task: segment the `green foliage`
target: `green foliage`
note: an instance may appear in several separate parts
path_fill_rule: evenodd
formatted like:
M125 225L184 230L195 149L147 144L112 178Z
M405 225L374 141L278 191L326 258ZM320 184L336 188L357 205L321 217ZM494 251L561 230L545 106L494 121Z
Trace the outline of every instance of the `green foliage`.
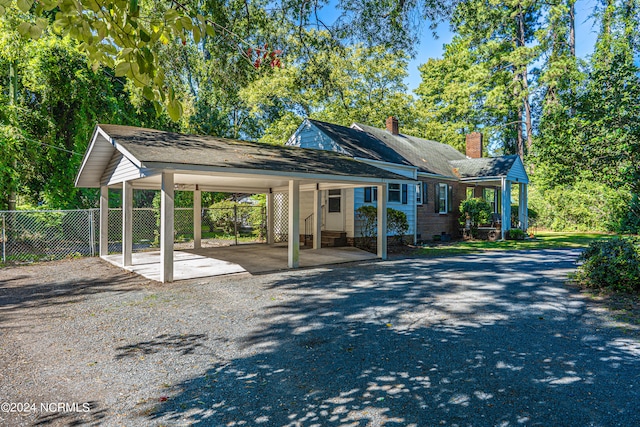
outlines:
M404 244L403 239L409 228L409 225L406 214L404 212L391 208L387 208L387 225L388 231L393 235L394 239L397 244Z
M374 239L377 234L377 208L372 205L363 205L356 209L356 220L360 222L361 245L357 245L369 250L373 247Z
M508 239L513 240L524 240L524 239L526 235L525 231L515 228L514 229L510 229L508 232Z
M233 235L237 231L241 230L245 226L249 226L262 238L263 236L264 222L263 207L257 206L247 203L239 203L229 200L224 200L215 203L210 206L208 212L209 218L214 227L223 231L224 233Z
M356 218L360 223L360 227L363 247L370 249L373 245L374 239L377 235L377 207L370 205L364 205L356 209ZM407 217L404 212L391 208L387 208L387 232L393 236L396 243L403 244L403 239L409 228Z
M529 227L536 227L559 231L618 231L621 220L627 208L630 196L627 190L614 188L588 180L584 180L572 185L558 186L546 189L535 185L529 185L529 204L532 210L537 213L537 219L531 218Z
M468 220L472 235L474 238L478 238L478 228L480 225L489 223L493 212L491 205L487 201L482 198L471 198L462 201L459 208L460 212L459 222L461 226L466 227Z
M604 289L619 292L640 292L640 240L636 238L616 238L603 241L592 242L586 250L581 254L580 259L583 263L578 269L576 280L586 286L598 289Z

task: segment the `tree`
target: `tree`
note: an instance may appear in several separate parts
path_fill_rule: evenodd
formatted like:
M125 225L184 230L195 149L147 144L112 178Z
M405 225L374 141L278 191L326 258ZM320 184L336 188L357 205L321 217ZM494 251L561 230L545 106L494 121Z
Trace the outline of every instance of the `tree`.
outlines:
M391 52L381 47L367 48L361 45L345 48L336 45L331 49L319 49L313 61L306 62L302 58L294 65L275 70L250 84L239 93L247 105L252 105L252 115L260 122L264 123L265 135L262 140L267 142L284 143L297 127L303 118L307 117L348 126L354 122L382 125L389 115L405 117L410 121L409 112L412 98L405 94L406 88L403 81L407 74L407 56L402 52ZM329 34L317 34L319 42L331 43Z

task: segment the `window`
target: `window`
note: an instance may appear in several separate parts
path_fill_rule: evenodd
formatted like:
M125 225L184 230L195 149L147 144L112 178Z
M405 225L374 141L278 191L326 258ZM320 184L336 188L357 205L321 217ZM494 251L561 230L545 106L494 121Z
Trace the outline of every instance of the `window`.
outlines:
M391 202L400 202L402 197L401 190L401 186L400 184L396 184L390 183L388 187L388 201Z
M435 213L445 214L452 211L452 197L453 187L443 183L435 184L435 189L436 193L435 200Z
M337 189L338 190L329 190L328 195L328 212L333 213L337 213L341 212L341 190Z
M369 203L376 202L377 200L377 187L365 187L364 190L364 201L365 203Z
M423 204L422 189L422 183L418 183L420 184L416 184L416 203L417 205L421 205Z
M422 182L416 185L416 201L417 205L421 205L429 203L428 202L428 185L426 182Z
M474 187L467 187L466 190L466 199L469 199L474 198L475 194L475 190Z

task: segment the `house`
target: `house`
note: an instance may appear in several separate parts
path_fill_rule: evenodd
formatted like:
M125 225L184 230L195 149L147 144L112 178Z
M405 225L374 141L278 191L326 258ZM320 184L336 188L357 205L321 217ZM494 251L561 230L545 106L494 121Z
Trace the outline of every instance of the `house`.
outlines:
M459 206L462 200L472 197L484 197L494 208L495 218L499 220L502 237L512 226L527 230L527 193L528 177L521 159L516 155L487 158L482 156L483 150L482 134L476 132L466 136L466 156L448 145L400 133L398 119L390 116L386 122L386 130L356 123L347 127L306 118L293 135L287 141L286 145L337 152L359 161L418 182L388 181L386 199L389 207L405 212L410 225L409 234L415 241L431 240L439 236L459 236ZM322 229L328 232L342 232L350 244L361 235L355 210L366 204L376 205L378 198L377 187L330 189L322 193ZM312 218L313 202L308 195L301 195L300 219ZM513 192L518 194L517 221L512 222L511 207ZM305 227L301 221L300 228Z

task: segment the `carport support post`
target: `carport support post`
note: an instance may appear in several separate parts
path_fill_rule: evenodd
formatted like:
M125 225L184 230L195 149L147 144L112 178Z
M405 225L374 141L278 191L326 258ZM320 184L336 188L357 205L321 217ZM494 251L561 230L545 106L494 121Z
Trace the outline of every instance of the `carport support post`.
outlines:
M108 195L109 193L108 186L100 186L100 197L99 236L99 256L102 257L108 255L108 213L109 215Z
M272 245L274 242L274 195L270 188L269 191L266 195L267 213L267 244Z
M201 189L200 191L196 185L196 190L194 190L193 197L193 222L194 244L194 249L201 249L201 221L202 217L201 206Z
M377 256L383 260L387 260L387 187L385 183L384 185L377 185L378 198L377 201Z
M122 210L123 218L122 223L123 227L122 234L122 251L123 267L132 266L132 229L133 197L133 190L131 182L125 180L122 185Z
M300 226L299 193L299 181L295 180L289 180L289 190L288 195L289 199L288 232L288 268L298 268L299 264L299 251L300 235L299 230Z
M501 240L505 240L507 231L511 228L511 182L503 177L501 180L501 195L502 205L501 236Z
M174 222L174 177L173 173L163 172L161 182L161 219L160 242L161 261L160 270L160 278L163 283L173 281L174 266L173 261Z
M314 192L314 207L313 230L313 249L321 249L321 235L322 213L321 196L322 194L320 190L316 189Z

